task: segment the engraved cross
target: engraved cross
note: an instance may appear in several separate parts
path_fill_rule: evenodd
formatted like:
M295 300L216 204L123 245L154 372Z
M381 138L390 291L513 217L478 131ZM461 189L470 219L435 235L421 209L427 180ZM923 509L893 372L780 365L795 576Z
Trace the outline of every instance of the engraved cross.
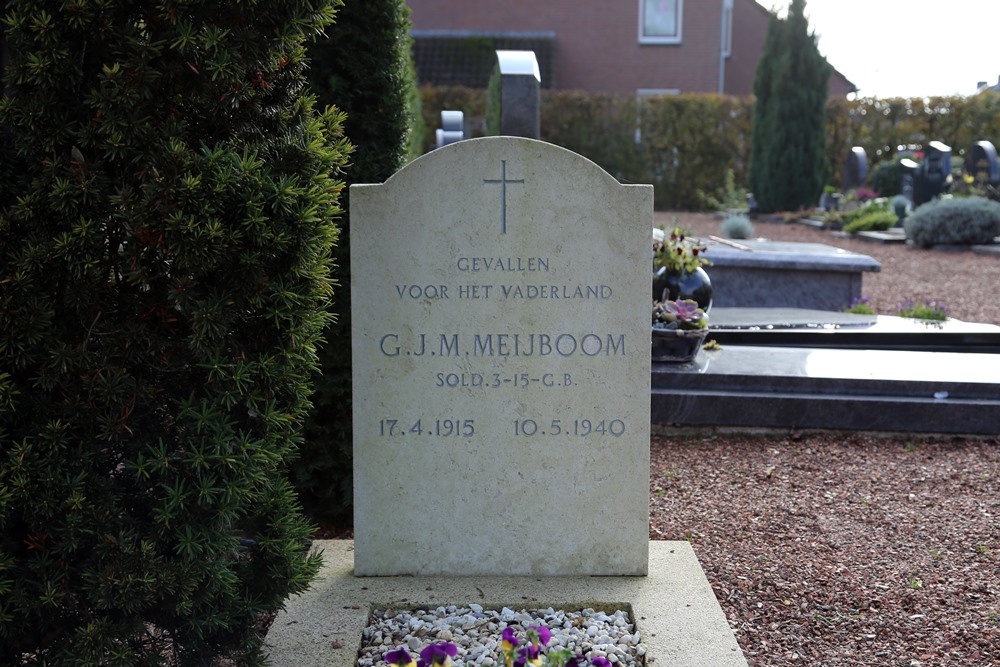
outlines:
M506 187L508 183L515 184L524 184L524 179L516 179L508 180L506 176L506 160L501 160L501 177L499 180L493 179L483 179L483 184L499 184L501 187L501 233L506 234Z

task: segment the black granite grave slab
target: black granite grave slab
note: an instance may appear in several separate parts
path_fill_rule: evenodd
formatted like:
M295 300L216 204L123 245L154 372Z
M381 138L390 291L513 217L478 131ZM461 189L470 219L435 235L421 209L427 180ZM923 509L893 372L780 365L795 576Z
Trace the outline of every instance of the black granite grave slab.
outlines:
M693 363L682 365L653 364L652 373L652 421L657 424L743 426L944 433L1000 434L1000 355L978 353L801 348L725 345L718 351L702 351Z
M1000 434L1000 326L951 320L934 326L911 319L794 309L713 308L713 330L708 338L721 344L719 350L703 350L692 364L652 364L652 421L657 424L816 428L937 433Z
M991 324L971 323L951 319L941 322L898 317L821 311L808 309L763 308L714 308L710 311L712 332L711 337L723 345L737 345L926 351L1000 353L1000 327Z

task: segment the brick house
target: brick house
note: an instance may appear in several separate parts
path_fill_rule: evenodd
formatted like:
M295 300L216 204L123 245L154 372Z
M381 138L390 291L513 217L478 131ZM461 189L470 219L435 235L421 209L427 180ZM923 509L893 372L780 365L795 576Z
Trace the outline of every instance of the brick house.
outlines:
M415 59L421 83L486 87L496 48L534 50L539 61L543 87L604 92L647 94L696 92L746 95L751 93L754 74L768 26L770 12L754 0L407 0L411 10ZM834 70L830 79L830 96L844 96L857 88L839 72Z

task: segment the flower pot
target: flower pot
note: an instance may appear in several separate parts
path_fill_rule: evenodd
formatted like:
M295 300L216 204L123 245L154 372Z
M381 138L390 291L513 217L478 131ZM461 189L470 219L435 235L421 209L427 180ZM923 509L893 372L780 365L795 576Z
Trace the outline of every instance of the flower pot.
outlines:
M654 301L691 299L697 302L700 307L707 313L712 305L713 290L710 278L703 268L699 267L694 272L669 272L666 267L662 267L653 274L652 293ZM665 290L669 293L667 297L663 294Z
M703 343L709 331L708 329L685 330L675 329L665 329L653 327L651 330L652 334L651 361L657 363L679 363L690 362L695 358Z

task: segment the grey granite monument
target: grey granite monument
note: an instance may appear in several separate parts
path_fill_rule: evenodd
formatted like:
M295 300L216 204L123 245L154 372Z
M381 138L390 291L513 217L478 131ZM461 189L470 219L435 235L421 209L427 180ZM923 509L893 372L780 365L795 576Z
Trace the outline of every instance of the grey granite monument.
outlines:
M538 63L534 51L518 51L498 50L496 53L501 81L501 102L500 135L516 136L536 139L540 137L540 91L541 79Z

